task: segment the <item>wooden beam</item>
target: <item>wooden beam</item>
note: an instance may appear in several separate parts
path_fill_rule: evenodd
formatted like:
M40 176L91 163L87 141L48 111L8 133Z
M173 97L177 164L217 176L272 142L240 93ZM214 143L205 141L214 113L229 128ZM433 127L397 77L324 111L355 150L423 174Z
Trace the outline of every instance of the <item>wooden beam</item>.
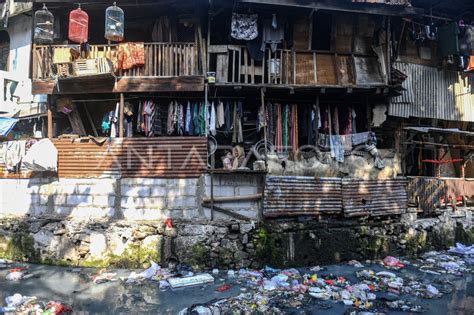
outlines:
M51 139L53 138L53 119L51 106L49 102L50 101L50 97L48 98L47 119L47 130L48 138Z
M181 77L153 77L133 78L127 77L119 78L116 85L112 82L81 81L77 83L73 80L61 83L61 90L58 91L54 80L35 80L32 84L32 94L78 94L101 93L116 93L139 92L169 92L192 91L202 92L204 89L204 76L183 76Z
M332 0L322 0L318 1L312 0L304 0L306 1L298 0L240 0L241 3L248 3L266 5L286 6L304 8L318 10L327 10L348 12L357 13L382 15L393 16L417 16L425 14L424 9L411 7L393 5L377 4L355 3L336 3Z
M118 123L119 129L119 137L122 138L123 138L124 134L124 94L122 93L120 93L120 97L119 114L119 125Z

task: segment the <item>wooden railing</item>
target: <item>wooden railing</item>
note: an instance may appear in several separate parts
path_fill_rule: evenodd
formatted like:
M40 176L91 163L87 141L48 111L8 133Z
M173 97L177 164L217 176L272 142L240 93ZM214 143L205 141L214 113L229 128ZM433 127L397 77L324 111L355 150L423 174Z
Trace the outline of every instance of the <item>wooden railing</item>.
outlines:
M198 51L193 43L145 43L145 65L127 70L123 70L114 68L115 74L120 77L165 77L192 76L201 74L198 65ZM33 70L32 72L33 80L45 80L54 79L51 66L53 65L53 56L55 48L63 48L74 47L74 45L36 45L33 49ZM109 59L114 63L117 59L119 45L116 44L112 45L90 45L90 49L87 58L94 58L105 57Z
M379 61L376 56L360 56L348 54L338 54L330 52L311 51L280 49L273 52L269 49L265 50L262 61L255 61L250 55L246 46L230 45L209 46L210 62L210 72L216 72L216 83L243 84L288 85L322 85L329 86L374 85L386 83L386 77Z

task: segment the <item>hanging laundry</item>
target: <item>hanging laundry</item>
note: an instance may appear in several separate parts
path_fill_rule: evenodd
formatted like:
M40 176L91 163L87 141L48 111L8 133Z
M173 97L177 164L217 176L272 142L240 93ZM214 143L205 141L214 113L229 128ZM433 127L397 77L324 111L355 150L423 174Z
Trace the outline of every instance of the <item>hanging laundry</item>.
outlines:
M266 106L267 112L268 121L267 128L268 139L273 143L275 144L275 112L273 104L272 104L268 102Z
M341 139L341 137L336 135L331 135L330 137L331 157L335 159L338 162L344 162L344 148Z
M190 103L190 113L189 121L190 119L189 128L189 135L193 135L195 134L194 119L194 111L195 105L194 103Z
M292 153L295 154L298 150L298 114L297 105L292 103L291 108L291 139L290 137Z
M437 52L439 58L443 58L452 55L459 55L459 40L458 42L459 29L457 23L453 22L444 24L438 28L438 46Z
M207 105L202 102L200 108L200 115L199 119L200 123L200 135L203 136L207 136L207 115L208 117L207 110Z
M71 55L70 48L54 48L53 53L53 62L54 64L63 63L67 63L71 62Z
M266 44L270 45L272 52L275 52L278 44L282 43L284 36L284 22L278 19L277 18L276 23L272 20L269 19L264 21L263 25L263 29L261 51L265 51ZM276 27L272 26L276 24Z
M167 133L168 135L172 135L174 131L176 122L175 119L175 105L174 101L171 101L168 107L167 129Z
M120 43L119 46L117 59L118 63L118 69L128 70L136 66L143 66L145 63L145 54L144 43Z
M6 147L4 153L3 159L7 170L13 172L18 172L22 161L26 154L26 141L22 140L17 141L10 141L6 143Z
M216 126L217 128L221 128L223 127L225 123L225 119L224 106L223 102L219 101L218 103L217 110Z
M281 104L276 103L275 106L276 117L275 144L276 147L278 152L283 152L283 139L282 141L283 135L283 131L282 112L282 108Z
M253 14L249 15L243 14L233 13L231 23L231 37L238 40L251 40L255 39L258 35L258 28L257 24L258 16L257 14Z
M337 104L334 108L333 114L332 119L333 117L333 126L334 132L337 136L338 135L340 134L339 121L339 114L338 107Z
M185 128L185 134L189 135L190 134L191 124L191 105L189 101L188 102L186 108Z
M354 108L353 107L351 111L352 113L352 132L353 134L357 133L356 122L356 116L357 116L356 112Z
M225 125L224 123L225 129L225 136L226 134L226 137L232 128L232 110L229 101L227 101L225 107L224 113L225 119Z
M284 107L282 121L282 132L283 150L285 151L282 151L286 153L288 152L289 142L289 129L288 131L289 123L289 105L285 105Z
M200 113L199 109L200 107L198 102L196 102L195 104L194 102L193 115L194 135L199 135L201 134L200 127L199 119Z
M369 132L364 132L360 133L355 133L351 135L352 141L352 145L356 145L363 144L367 142L369 138Z
M211 105L210 121L209 126L209 131L211 135L215 136L216 134L216 110L214 104L214 102L212 102Z
M346 125L343 134L348 135L348 134L352 134L352 115L352 111L353 113L352 107L349 106L347 112Z
M184 131L184 108L182 104L180 103L178 103L177 107L176 116L177 125L176 127L178 136L179 135L183 135Z
M466 25L464 26L463 26L461 31L461 35L459 38L459 46L460 54L464 56L470 56L473 54L474 46L474 26L472 25Z
M260 131L267 126L266 115L265 106L262 104L259 108L258 112L257 123L257 130Z
M116 108L110 125L111 126L110 131L110 137L114 138L118 136L118 127L119 113L120 103L117 102L116 104Z
M236 125L237 131L237 141L240 143L244 142L244 136L242 128L242 120L244 113L243 105L242 101L238 101L237 104L237 127Z
M233 135L232 139L233 143L239 143L243 142L242 118L243 111L242 102L240 101L236 101L238 102L234 102L233 129Z

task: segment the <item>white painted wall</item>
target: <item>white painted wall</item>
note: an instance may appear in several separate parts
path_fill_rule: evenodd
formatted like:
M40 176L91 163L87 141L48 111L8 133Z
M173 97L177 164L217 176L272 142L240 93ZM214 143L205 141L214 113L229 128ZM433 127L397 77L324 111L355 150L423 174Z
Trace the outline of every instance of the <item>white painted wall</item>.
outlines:
M8 67L9 71L0 71L0 86L4 85L6 80L14 80L19 82L15 92L14 96L18 97L18 102L12 104L4 101L3 89L0 89L0 111L5 112L10 112L15 108L20 109L20 116L27 116L37 114L42 114L45 110L45 106L38 106L39 97L31 94L32 89L30 77L30 65L32 42L31 42L33 22L32 12L25 14L21 14L10 18L8 22L8 26L6 30L10 38L10 51Z

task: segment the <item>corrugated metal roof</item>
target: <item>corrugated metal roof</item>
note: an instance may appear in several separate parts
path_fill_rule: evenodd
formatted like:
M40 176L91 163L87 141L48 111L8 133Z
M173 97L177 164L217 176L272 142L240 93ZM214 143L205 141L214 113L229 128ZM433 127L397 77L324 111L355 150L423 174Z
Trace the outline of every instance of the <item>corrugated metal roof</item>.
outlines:
M474 121L474 74L469 74L421 65L405 63L395 63L394 67L408 76L401 86L406 89L401 96L392 98L389 110L389 115L408 118L413 117L427 118L456 121Z

